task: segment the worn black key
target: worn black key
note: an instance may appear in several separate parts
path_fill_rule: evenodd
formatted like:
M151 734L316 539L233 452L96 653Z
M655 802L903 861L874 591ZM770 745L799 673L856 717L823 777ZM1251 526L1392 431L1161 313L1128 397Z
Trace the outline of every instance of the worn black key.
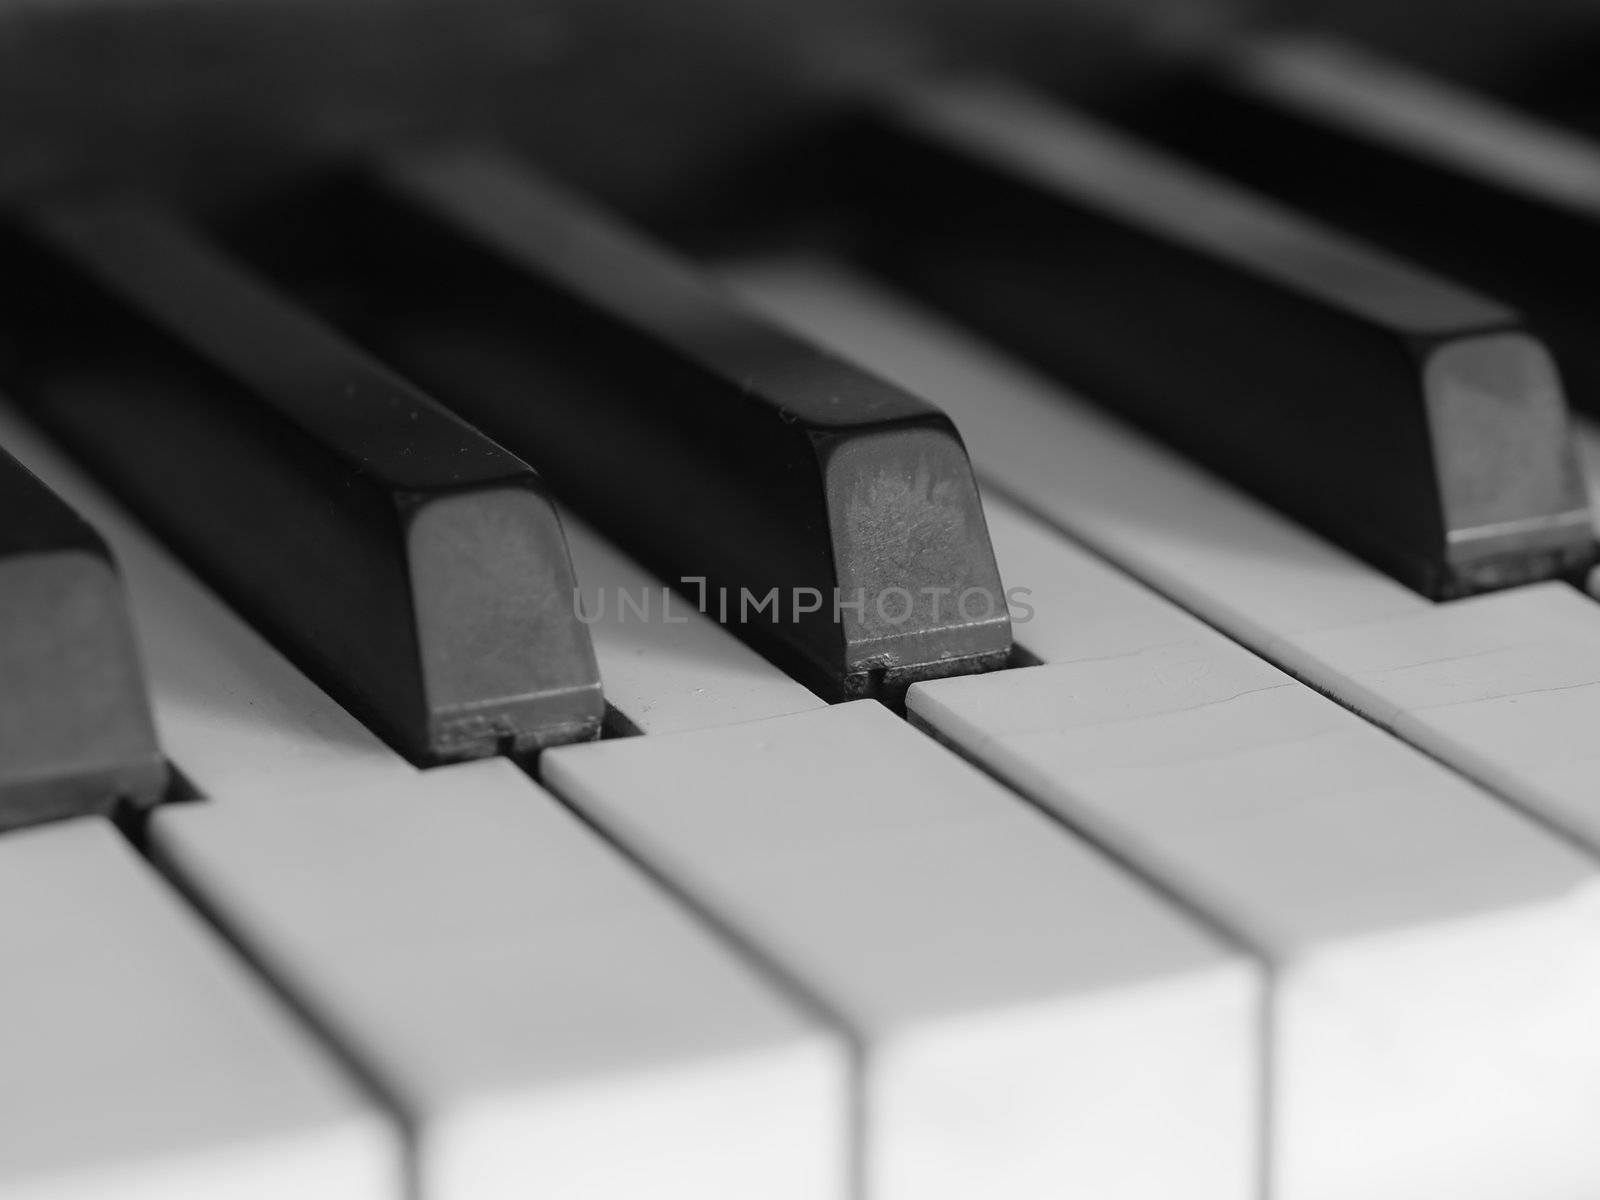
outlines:
M429 400L424 394L254 280L174 219L142 204L102 201L39 208L22 223L9 255L14 300L5 316L12 351L5 382L14 395L306 672L418 764L529 749L596 735L603 712L595 657L573 602L574 582L562 531L540 480L526 465Z
M1207 62L1121 116L1126 123L1163 144L1518 306L1554 351L1573 406L1600 412L1600 340L1593 335L1600 275L1600 144L1347 45L1324 39L1274 37L1247 40L1227 54Z
M157 744L132 627L116 565L100 537L41 482L6 453L0 451L0 830L85 814L110 814L124 804L147 806L160 798L168 770Z
M830 695L895 694L917 679L1000 667L1012 645L1005 602L965 450L949 420L933 407L756 319L687 264L547 181L488 153L457 152L405 158L377 169L321 214L331 233L320 266L305 266L307 294L329 297L332 276L343 286L342 320L455 410L534 464L562 497L650 566L808 683Z
M1202 173L1078 114L997 84L935 86L895 97L864 128L857 159L875 222L872 252L878 264L983 332L1035 361L1428 596L1443 598L1580 571L1593 557L1587 506L1557 371L1549 355L1509 310Z

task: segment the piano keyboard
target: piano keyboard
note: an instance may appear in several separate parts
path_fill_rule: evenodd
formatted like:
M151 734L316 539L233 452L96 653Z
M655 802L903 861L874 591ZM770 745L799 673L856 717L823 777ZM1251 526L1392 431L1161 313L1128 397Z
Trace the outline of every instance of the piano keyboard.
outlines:
M838 228L723 251L668 243L535 163L487 145L394 149L230 217L119 189L33 194L0 222L0 1196L8 1200L634 1200L1054 1200L1578 1200L1600 1194L1600 597L1591 593L1600 469L1600 362L1583 322L1600 234L1600 138L1350 44L1274 35L1191 59L1135 105L1073 101L1012 78L927 77L872 91L838 133Z

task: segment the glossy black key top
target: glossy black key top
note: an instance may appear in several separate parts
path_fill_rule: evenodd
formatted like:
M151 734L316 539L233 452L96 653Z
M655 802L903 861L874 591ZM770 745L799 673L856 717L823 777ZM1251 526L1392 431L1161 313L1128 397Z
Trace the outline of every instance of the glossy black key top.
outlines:
M938 304L1430 597L1445 598L1580 571L1593 557L1587 505L1555 364L1512 312L1201 172L1081 115L1002 86L974 83L924 88L886 105L863 135L859 160L875 214L874 251L878 263Z
M140 203L105 201L55 206L29 215L13 244L10 278L26 284L6 317L13 352L6 382L15 396L304 670L412 760L423 764L593 737L604 714L595 657L573 601L574 581L559 521L538 477L521 462L255 280L170 216Z
M109 814L125 803L146 807L160 798L168 770L157 744L132 627L117 569L101 538L39 480L8 455L0 451L0 830L85 814Z
M1121 119L1167 146L1507 301L1522 310L1556 355L1573 406L1600 412L1600 339L1594 337L1596 282L1600 277L1600 144L1356 48L1328 39L1275 37L1249 40L1163 89Z
M806 683L830 695L896 694L917 679L1002 666L1012 645L1006 606L966 453L950 421L935 408L753 317L686 263L542 178L488 153L455 152L405 158L381 166L324 214L337 249L359 260L330 268L346 290L342 320L449 406L534 464L562 498ZM307 294L330 295L323 278Z

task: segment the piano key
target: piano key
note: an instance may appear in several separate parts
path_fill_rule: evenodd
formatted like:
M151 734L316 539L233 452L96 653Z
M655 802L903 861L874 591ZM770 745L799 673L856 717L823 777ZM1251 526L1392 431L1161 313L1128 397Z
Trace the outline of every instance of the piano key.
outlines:
M825 702L745 645L569 513L561 513L577 578L583 620L588 624L609 703L641 734L660 734L761 719L821 707Z
M1230 486L999 352L963 328L830 259L794 258L730 265L722 276L745 299L811 337L939 398L955 417L986 485L993 485L1197 614L1276 661L1301 633L1429 609L1421 596L1241 494Z
M161 798L168 773L155 734L119 575L110 553L92 528L0 447L0 831L69 816L111 812L123 802L145 807Z
M849 1029L861 1055L861 1196L866 1200L942 1200L946 1197L1246 1197L1258 1194L1259 980L1252 963L1041 815L877 705L859 702L712 730L610 741L549 751L539 762L546 783L604 831L799 982Z
M985 503L1001 569L1009 579L1030 581L1033 619L1015 625L1020 644L1048 665L993 677L992 687L937 680L910 690L910 715L1015 785L1162 879L1245 937L1273 961L1271 1080L1273 1196L1568 1195L1600 1169L1585 1115L1600 1084L1600 1036L1584 1013L1600 986L1600 956L1586 948L1600 919L1600 877L1571 850L1443 768L1269 666L997 496ZM1495 983L1507 971L1522 975L1513 989ZM1454 616L1478 600L1436 610Z
M1141 131L1318 217L1347 227L1514 304L1526 314L1555 353L1570 400L1579 407L1600 407L1600 361L1588 323L1589 281L1600 264L1600 145L1483 96L1330 37L1274 35L1244 40L1181 84L1156 96L1128 121Z
M186 780L204 797L225 798L229 804L277 804L282 797L351 786L361 782L399 782L416 771L298 671L179 564L12 408L0 403L0 446L5 446L98 529L114 553L121 570L159 739Z
M1026 609L1014 627L1018 644L1038 665L1098 658L1116 658L1163 650L1167 645L1190 642L1207 628L1200 620L1144 588L1057 529L1038 520L994 489L986 489L983 501L997 557L1012 578L1028 581L1016 586Z
M849 1068L842 1043L775 990L554 800L502 759L418 772L405 782L366 784L331 795L284 794L277 805L170 805L151 828L159 859L201 892L240 939L371 1073L402 1113L413 1136L418 1200L511 1200L540 1195L589 1200L656 1195L725 1200L844 1200Z
M1555 583L1436 606L999 355L960 330L835 267L778 265L729 273L745 295L818 339L937 400L957 419L979 469L998 489L1270 661L1406 738L1515 803L1600 850L1600 768L1582 731L1600 728L1600 664L1592 650L1600 609ZM1405 678L1404 654L1425 646L1439 648L1439 661L1411 663L1413 676L1433 678L1437 692Z
M102 820L80 818L0 837L0 956L7 966L0 994L0 1129L0 1191L10 1200L260 1200L271 1195L330 1200L402 1200L404 1177L397 1130L221 942Z
M1440 610L1308 635L1303 640L1303 653L1341 681L1345 702L1417 745L1448 760L1489 787L1520 802L1595 846L1600 847L1600 767L1591 748L1591 731L1600 715L1600 611L1576 589L1552 583L1467 601Z
M1184 164L1091 119L999 85L972 83L920 89L889 107L863 152L876 187L878 258L891 273L976 328L1045 367L1431 598L1447 598L1549 577L1581 574L1594 558L1587 503L1568 434L1565 403L1554 362L1514 313Z
M656 574L684 590L806 683L831 695L897 694L913 679L1003 666L1011 645L1003 605L970 620L923 589L1000 593L966 456L947 420L934 408L755 320L685 264L558 187L491 155L459 151L402 159L376 171L345 203L325 205L323 219L335 248L285 250L266 256L268 268L301 259L298 286L310 295L349 294L340 319L451 406L541 470L562 499Z
M528 468L383 367L253 281L170 216L135 202L102 201L37 208L27 221L29 246L19 251L31 312L10 314L16 346L9 382L14 395L313 677L404 753L423 764L595 735L603 710L593 653L569 602L573 580L559 524L539 480Z
M1269 1194L1288 1200L1436 1195L1483 1197L1578 1195L1600 1171L1591 1118L1600 1083L1600 1043L1591 1014L1600 994L1600 885L1580 855L1448 771L1214 635L1098 662L1066 662L1010 673L984 688L918 684L909 694L914 713L1007 781L1161 878L1243 935L1274 963L1268 1058L1272 1101Z

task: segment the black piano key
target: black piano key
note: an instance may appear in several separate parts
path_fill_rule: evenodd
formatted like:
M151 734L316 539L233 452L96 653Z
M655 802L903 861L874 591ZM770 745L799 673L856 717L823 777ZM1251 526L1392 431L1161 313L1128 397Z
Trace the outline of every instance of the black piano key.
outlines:
M156 740L133 630L116 566L100 537L42 483L6 453L0 452L0 830L87 814L111 814L124 804L145 807L161 798L168 771Z
M1127 124L1166 146L1516 305L1545 339L1560 363L1568 397L1574 406L1600 412L1600 340L1593 336L1596 279L1600 274L1600 144L1341 43L1323 39L1274 37L1249 40L1120 115Z
M426 764L593 737L604 714L595 657L574 604L574 581L559 521L539 479L526 465L432 402L420 391L258 283L176 220L149 206L112 200L39 208L20 224L9 266L24 286L5 316L12 349L6 380L15 396L305 671L416 763Z
M966 452L949 419L929 405L758 320L687 264L548 181L487 152L450 152L396 159L376 169L321 212L335 249L298 253L306 295L325 297L351 329L462 415L536 465L560 496L713 615L825 695L896 695L917 679L1002 666L1012 645L1006 606Z
M898 96L867 120L856 156L874 222L869 253L878 265L997 341L1021 353L1431 598L1445 598L1579 571L1594 558L1587 505L1556 367L1544 348L1508 310L1163 155L1093 120L999 85L973 83L928 87Z

